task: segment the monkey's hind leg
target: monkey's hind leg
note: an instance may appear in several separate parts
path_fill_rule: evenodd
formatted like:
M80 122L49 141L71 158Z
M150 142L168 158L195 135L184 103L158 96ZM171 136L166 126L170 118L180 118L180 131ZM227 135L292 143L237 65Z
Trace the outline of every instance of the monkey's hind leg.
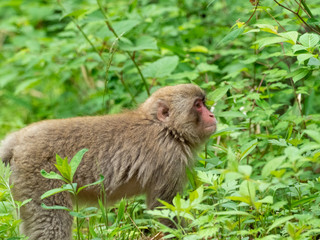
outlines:
M67 210L48 210L41 207L41 202L48 206L52 206L57 205L72 208L72 203L70 194L66 192L62 192L41 200L41 195L48 190L59 187L56 180L33 178L34 174L28 176L19 171L20 177L15 179L13 190L14 196L16 199L22 201L31 198L32 200L21 208L21 216L22 222L21 229L24 234L29 237L29 240L70 240L72 236L71 232L73 219Z

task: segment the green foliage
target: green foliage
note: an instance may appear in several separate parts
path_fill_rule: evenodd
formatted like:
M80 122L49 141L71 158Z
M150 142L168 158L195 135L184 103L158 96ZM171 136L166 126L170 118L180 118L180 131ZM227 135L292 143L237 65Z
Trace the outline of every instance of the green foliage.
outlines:
M146 99L150 91L165 85L191 82L200 85L208 94L207 104L219 120L218 130L211 138L204 151L200 153L195 171L188 171L189 185L184 195L177 195L172 203L163 202L163 208L147 212L153 218L153 225L145 216L141 199L126 204L124 199L113 208L105 209L102 198L99 207L69 212L79 219L79 225L87 231L78 232L79 237L130 239L142 237L141 229L151 228L150 236L162 231L181 239L319 239L320 219L319 197L320 181L320 126L319 37L320 1L279 1L275 0L245 1L228 0L224 1L189 0L93 1L89 0L71 1L24 1L10 0L0 3L0 33L1 37L0 68L0 136L34 121L44 119L117 112L121 109L134 107ZM50 191L45 197L60 191L68 191L75 194L81 190L72 180L81 156L71 164L65 159L58 159L56 166L61 174L41 172L46 177L66 181L66 186ZM7 179L1 194L5 206L11 206L0 222L0 229L5 229L6 236L17 236L14 209L19 209L19 204L13 202ZM176 224L176 229L170 229L155 220L156 216L166 218Z

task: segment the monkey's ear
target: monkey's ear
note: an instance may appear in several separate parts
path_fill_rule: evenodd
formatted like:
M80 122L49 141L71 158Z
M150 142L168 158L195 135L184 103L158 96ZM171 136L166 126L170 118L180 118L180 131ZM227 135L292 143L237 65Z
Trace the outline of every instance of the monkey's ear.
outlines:
M157 115L158 120L163 121L161 122L166 122L168 120L169 114L169 108L167 104L163 100L159 100L158 102Z

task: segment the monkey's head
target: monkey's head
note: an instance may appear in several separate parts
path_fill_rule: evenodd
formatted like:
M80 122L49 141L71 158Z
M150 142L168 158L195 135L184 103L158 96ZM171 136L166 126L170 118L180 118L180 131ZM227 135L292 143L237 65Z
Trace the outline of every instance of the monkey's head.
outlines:
M147 116L147 118L157 122L161 125L178 139L182 141L191 143L192 145L196 145L200 144L208 138L216 129L216 120L214 115L207 108L205 104L205 94L203 90L197 86L192 84L180 84L182 85L170 86L161 88L152 94L140 108Z

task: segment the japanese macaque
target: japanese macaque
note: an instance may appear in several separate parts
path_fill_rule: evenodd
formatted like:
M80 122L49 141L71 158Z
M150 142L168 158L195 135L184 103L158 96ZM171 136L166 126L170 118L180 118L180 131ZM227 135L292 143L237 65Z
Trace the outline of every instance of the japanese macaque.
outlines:
M122 198L140 194L146 194L148 208L152 209L160 205L158 198L170 202L173 198L183 187L186 182L186 167L192 167L194 160L194 154L216 129L216 117L205 107L205 93L198 86L191 84L180 84L182 85L163 87L153 93L138 109L114 115L87 117L79 117L57 120L48 120L37 122L7 136L1 145L0 156L5 163L10 163L13 172L11 178L14 185L13 192L15 199L21 201L31 198L33 200L21 208L22 228L23 232L33 240L64 240L71 239L71 232L73 217L65 210L46 210L41 207L41 201L49 206L54 205L60 205L72 208L72 198L66 191L41 200L40 197L45 191L62 186L62 181L43 178L39 170L57 171L54 165L57 154L63 158L67 157L70 159L80 150L84 148L90 149L84 156L75 174L74 181L80 186L95 182L100 178L100 174L105 177L103 184L108 202L113 202ZM95 185L85 189L82 195L85 201L99 198L101 185Z

